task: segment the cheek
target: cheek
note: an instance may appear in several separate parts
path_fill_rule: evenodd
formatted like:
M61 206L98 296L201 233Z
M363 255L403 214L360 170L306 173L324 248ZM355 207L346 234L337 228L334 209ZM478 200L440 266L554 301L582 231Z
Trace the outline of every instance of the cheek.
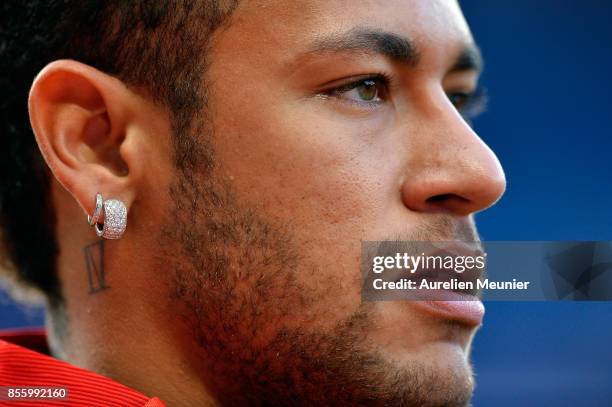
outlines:
M378 141L381 130L376 124L354 123L331 118L318 108L296 102L280 106L269 104L265 110L243 106L238 120L231 115L219 113L215 116L215 139L216 157L222 177L230 180L241 202L263 213L264 217L284 227L295 237L304 261L299 284L303 292L314 293L319 299L308 306L319 323L330 323L352 313L360 303L360 242L370 230L380 225L388 209L391 180L395 177L389 162L389 149ZM317 319L318 311L327 313L328 318Z
M390 153L380 141L381 124L367 119L351 120L333 118L328 108L324 109L312 102L300 101L280 106L270 102L265 109L242 106L239 120L224 118L222 113L215 116L215 147L222 174L231 180L242 200L284 223L291 223L312 239L330 239L345 238L349 232L352 240L358 240L366 228L378 218L389 195L388 187L394 175L388 158Z

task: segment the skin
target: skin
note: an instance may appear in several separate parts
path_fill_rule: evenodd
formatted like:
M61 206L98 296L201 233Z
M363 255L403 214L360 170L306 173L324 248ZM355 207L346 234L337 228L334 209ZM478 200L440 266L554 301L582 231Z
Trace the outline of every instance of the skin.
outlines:
M207 76L209 103L193 134L201 151L212 152L213 167L201 165L182 173L174 168L169 113L139 89L128 88L118 80L77 61L54 61L35 79L30 96L30 117L39 145L54 176L52 197L57 211L58 267L65 294L66 330L56 330L58 315L50 315L50 339L56 355L76 365L105 374L148 395L160 397L170 405L267 404L288 405L312 404L466 406L474 386L468 353L477 326L455 318L433 314L410 302L361 303L359 262L361 240L445 240L477 238L472 215L494 204L503 193L506 181L498 160L449 101L448 93L476 88L477 70L451 71L459 55L473 40L457 4L451 0L389 1L364 1L242 2L228 25L214 34ZM366 27L407 37L418 52L418 63L405 64L371 51L311 52L320 39ZM95 192L124 201L129 211L127 231L120 240L104 242L104 268L97 267L92 290L84 255L96 256L95 235L82 212L93 213ZM388 90L381 87L378 103L365 103L357 90L337 91L338 87L382 72L392 77Z

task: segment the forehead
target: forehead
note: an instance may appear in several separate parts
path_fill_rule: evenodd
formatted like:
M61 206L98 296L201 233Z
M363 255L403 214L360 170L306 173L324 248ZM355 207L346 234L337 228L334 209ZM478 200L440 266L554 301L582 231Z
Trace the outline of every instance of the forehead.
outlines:
M230 27L221 32L213 46L213 52L229 54L235 57L242 55L250 57L252 63L265 59L266 63L286 63L302 52L307 52L312 45L322 38L360 28L382 30L400 35L410 40L424 57L432 62L455 54L467 44L473 42L469 29L456 0L247 0L242 0L232 17Z

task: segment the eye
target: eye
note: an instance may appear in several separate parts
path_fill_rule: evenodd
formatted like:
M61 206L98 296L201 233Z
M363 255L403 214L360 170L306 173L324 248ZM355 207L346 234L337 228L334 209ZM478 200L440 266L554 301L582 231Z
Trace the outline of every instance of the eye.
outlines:
M471 94L467 93L458 92L456 93L451 93L448 97L451 102L455 107L458 111L461 111L469 100Z
M356 103L376 104L383 102L387 97L387 81L382 76L376 76L358 80L357 80L335 88L327 92L328 95L343 100Z
M461 115L467 118L474 118L485 110L486 110L487 98L487 94L485 88L478 88L472 92L451 92L447 94L449 100Z

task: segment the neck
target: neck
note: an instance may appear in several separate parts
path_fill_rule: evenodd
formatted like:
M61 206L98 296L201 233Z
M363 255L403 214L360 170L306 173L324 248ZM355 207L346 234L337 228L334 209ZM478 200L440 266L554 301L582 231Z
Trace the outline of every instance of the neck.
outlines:
M54 355L74 365L108 377L149 397L158 397L169 406L218 406L205 385L192 352L186 351L194 346L176 346L171 337L172 333L168 322L159 323L149 318L135 320L125 318L116 318L117 324L110 324L102 317L97 324L85 326L70 321L65 335L61 336L55 331L53 319L49 320L50 342Z
M56 232L60 244L57 265L64 301L63 308L56 312L49 312L47 321L50 347L55 356L76 366L101 374L151 397L158 397L170 406L213 406L217 405L207 388L203 375L206 367L195 356L191 333L177 316L176 304L170 304L168 286L161 282L162 278L151 276L155 267L146 260L152 257L151 252L136 246L126 237L119 241L99 241L86 222L67 222L79 216L84 217L82 211L62 189L53 188L57 210L71 215L57 217ZM100 246L103 246L104 262L100 261Z

